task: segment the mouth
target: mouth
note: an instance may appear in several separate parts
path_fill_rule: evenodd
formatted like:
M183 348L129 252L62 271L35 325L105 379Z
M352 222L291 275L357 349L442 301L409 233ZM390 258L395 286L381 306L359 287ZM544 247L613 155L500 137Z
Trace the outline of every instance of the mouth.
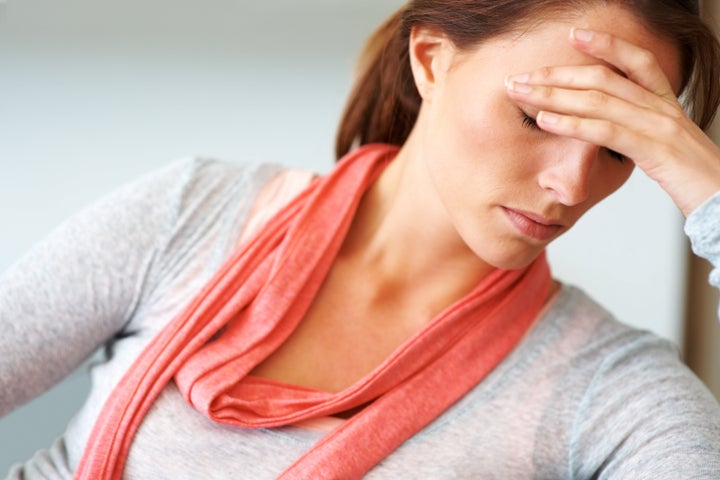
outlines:
M505 214L517 231L527 237L541 241L546 241L558 235L564 227L558 220L545 218L541 215L526 211L502 207Z

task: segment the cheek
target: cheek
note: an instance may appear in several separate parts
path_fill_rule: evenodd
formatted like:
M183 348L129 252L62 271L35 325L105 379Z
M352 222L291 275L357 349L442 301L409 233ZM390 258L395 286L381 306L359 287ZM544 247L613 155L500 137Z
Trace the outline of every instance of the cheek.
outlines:
M442 184L435 186L450 196L472 193L471 198L477 197L479 191L487 192L515 187L520 180L532 175L537 152L527 137L528 133L522 125L522 118L517 108L511 104L501 80L494 83L470 76L463 78L457 76L449 80L428 105L428 120L423 131L423 149L427 157L432 177Z
M493 100L497 98L491 93L477 89L474 94L456 99L453 115L456 128L455 132L457 136L463 143L484 149L493 148L503 145L503 141L510 136L511 129L510 120L507 116L507 109L503 109L499 102Z

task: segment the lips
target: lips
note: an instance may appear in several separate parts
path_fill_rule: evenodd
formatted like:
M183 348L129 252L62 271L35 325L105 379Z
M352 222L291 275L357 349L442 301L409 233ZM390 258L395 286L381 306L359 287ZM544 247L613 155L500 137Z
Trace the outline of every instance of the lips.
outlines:
M548 240L556 236L563 229L563 225L555 220L544 218L543 216L530 212L503 207L503 211L516 229L522 234L526 236L537 240L544 241Z

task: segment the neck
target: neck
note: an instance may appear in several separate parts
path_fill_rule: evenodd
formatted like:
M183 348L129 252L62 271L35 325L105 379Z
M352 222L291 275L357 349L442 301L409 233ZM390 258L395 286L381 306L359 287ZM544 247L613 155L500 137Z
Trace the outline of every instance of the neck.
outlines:
M338 259L345 264L354 265L370 275L376 288L385 292L412 291L418 295L432 293L430 297L444 308L466 294L494 269L477 256L464 242L453 226L444 207L438 198L420 155L409 140L363 198L339 255Z

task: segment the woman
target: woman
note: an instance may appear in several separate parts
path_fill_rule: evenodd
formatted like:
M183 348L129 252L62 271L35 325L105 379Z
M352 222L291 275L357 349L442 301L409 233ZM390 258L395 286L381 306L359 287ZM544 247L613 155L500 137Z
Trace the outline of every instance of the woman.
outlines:
M76 217L2 278L0 294L3 327L2 405L15 406L70 369L101 344L108 345L106 359L93 367L93 388L85 406L55 446L10 473L10 478L413 478L717 478L720 473L720 408L664 341L622 325L578 290L552 281L543 252L547 244L570 228L588 209L621 186L636 165L662 186L688 218L686 228L696 251L717 264L717 238L712 223L720 204L720 150L702 133L718 105L718 45L698 18L696 1L517 1L412 1L378 30L364 59L364 70L340 128L337 153L345 156L332 173L319 179L302 172L197 161L176 166L135 183ZM686 117L676 97L683 92L696 124Z

